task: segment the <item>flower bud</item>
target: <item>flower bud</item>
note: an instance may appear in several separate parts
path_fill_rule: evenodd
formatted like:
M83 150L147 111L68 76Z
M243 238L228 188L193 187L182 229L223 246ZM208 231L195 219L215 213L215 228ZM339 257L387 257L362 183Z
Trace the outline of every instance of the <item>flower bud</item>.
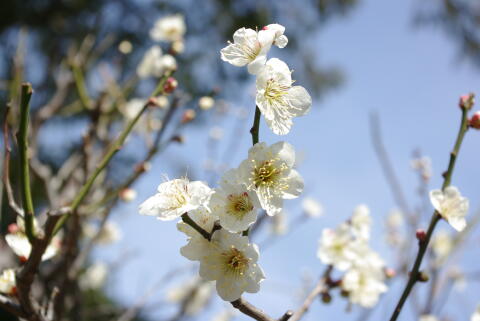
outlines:
M321 299L323 303L327 304L331 302L332 300L332 299L331 295L327 292L326 293L322 293L321 295Z
M469 93L471 94L463 95L460 97L459 106L462 109L470 110L473 106L475 102L475 96L473 93Z
M120 189L119 195L120 199L126 202L130 202L134 200L136 198L137 194L137 192L133 189L129 188L125 188L121 190Z
M169 77L166 81L163 87L164 92L169 94L173 92L177 88L178 84L177 80L175 78L171 77Z
M417 229L416 233L416 237L420 242L424 242L426 238L426 233L424 229Z
M142 162L135 167L135 171L140 172L140 173L145 172L151 169L151 164L148 162Z
M200 109L205 110L211 109L214 105L215 104L215 100L212 97L208 96L204 96L199 99L198 104L200 108Z
M421 282L427 282L429 281L429 277L428 273L424 271L420 271L418 275L418 281Z
M469 126L476 129L480 129L480 111L478 111L473 114L473 115L469 120Z
M182 116L181 122L184 124L188 123L194 120L196 116L196 114L195 110L191 109L186 109L188 110L185 110Z
M185 142L185 138L182 136L180 135L176 135L172 137L171 140L171 141L176 142L180 144L181 144Z
M127 40L122 40L118 46L118 49L121 53L126 55L132 52L133 47L131 42Z
M395 269L391 268L385 268L384 272L386 277L390 279L396 276L396 272Z
M13 234L18 232L19 230L19 228L17 224L15 223L13 223L8 225L8 233Z

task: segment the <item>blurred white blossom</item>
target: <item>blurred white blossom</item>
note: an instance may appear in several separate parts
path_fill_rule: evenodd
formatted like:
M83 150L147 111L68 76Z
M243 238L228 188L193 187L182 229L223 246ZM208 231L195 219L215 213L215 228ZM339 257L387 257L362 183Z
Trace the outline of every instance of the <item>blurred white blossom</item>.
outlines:
M79 284L82 289L98 289L102 287L105 283L107 279L108 273L108 266L103 263L96 263L89 266L86 270L81 276L80 279Z
M186 27L185 20L184 16L180 14L176 14L163 17L159 19L155 22L154 27L150 31L150 37L155 41L169 41L167 42L181 41L183 38L186 31Z
M2 293L10 295L15 294L16 290L16 280L15 273L14 269L5 269L0 276L0 293Z
M307 196L302 199L302 203L301 203L303 211L306 215L312 218L316 218L322 216L324 211L323 207L316 199Z
M478 305L477 305L476 309L472 315L470 320L473 321L480 321L480 304Z
M444 230L440 230L433 235L431 243L432 249L437 259L441 260L442 261L447 258L453 248L453 241L452 236L448 232Z
M214 105L215 104L215 100L212 97L208 96L204 96L199 99L198 104L200 109L205 110L211 109Z
M146 78L151 76L156 77L161 77L165 72L170 71L176 70L177 66L176 61L174 57L168 54L163 55L162 50L159 45L155 45L150 48L144 55L143 59L137 67L137 75L141 78Z
M419 321L439 321L437 317L433 315L429 314L427 315L421 315L419 319Z
M288 223L286 211L284 208L283 210L279 212L279 213L272 217L271 224L271 231L273 234L278 236L286 234L288 231Z
M203 281L199 277L195 277L183 283L168 290L166 296L167 301L178 304L184 304L184 308L186 316L194 316L201 312L205 308L209 301L213 292L214 288L213 282Z

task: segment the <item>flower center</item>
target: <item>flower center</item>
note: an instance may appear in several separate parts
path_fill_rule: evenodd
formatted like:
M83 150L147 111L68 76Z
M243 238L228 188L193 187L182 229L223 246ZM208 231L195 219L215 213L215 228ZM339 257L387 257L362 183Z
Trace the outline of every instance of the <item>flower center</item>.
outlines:
M262 186L269 187L273 186L277 184L280 178L281 174L286 167L287 166L283 163L279 166L274 166L276 165L274 160L269 160L264 162L259 166L255 166L253 172L253 181L255 186L258 187Z
M267 101L269 105L276 106L283 106L287 105L287 103L284 96L288 93L290 86L283 85L278 83L278 82L273 79L269 79L267 82L264 93L264 96Z
M235 195L233 194L228 195L227 213L234 216L239 220L243 219L246 214L253 210L254 207L248 195L245 191L244 193Z
M238 275L243 275L247 269L249 265L249 259L245 257L244 253L232 246L231 250L221 253L224 260L225 273L226 272L232 273Z

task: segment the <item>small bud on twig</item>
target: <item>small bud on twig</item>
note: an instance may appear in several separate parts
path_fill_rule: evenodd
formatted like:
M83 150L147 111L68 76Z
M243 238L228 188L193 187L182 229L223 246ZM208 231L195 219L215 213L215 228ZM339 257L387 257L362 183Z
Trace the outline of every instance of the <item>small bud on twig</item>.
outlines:
M420 271L418 275L418 281L421 282L427 282L429 281L429 277L428 273L424 271Z
M166 81L163 87L164 92L169 94L172 93L176 89L178 85L178 81L174 78L173 77L169 77Z
M473 115L469 120L469 126L476 129L480 129L480 111L478 111L473 114Z
M321 299L323 303L328 304L332 301L332 298L330 294L326 292L327 293L322 293L321 295Z
M416 233L416 237L419 241L420 242L424 242L426 238L426 233L424 229L417 229Z
M460 97L459 106L462 109L470 110L473 106L475 103L475 96L473 93L469 93L471 94L463 95Z
M195 110L191 109L186 109L188 110L185 110L182 116L181 123L184 124L188 123L194 120L196 116L196 114Z
M384 272L386 277L389 279L394 278L396 276L396 272L395 269L391 268L385 268Z

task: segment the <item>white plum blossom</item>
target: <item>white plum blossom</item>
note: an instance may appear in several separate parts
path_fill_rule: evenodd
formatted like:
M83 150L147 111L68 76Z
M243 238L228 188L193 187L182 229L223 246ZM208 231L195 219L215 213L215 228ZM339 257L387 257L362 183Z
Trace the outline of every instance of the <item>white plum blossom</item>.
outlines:
M137 98L132 98L125 104L124 109L124 114L127 119L130 120L134 119L142 109L146 103L145 99Z
M209 206L213 214L219 218L221 226L232 232L240 232L246 230L256 221L257 215L257 209L261 207L258 198L254 191L248 191L246 185L240 182L237 170L231 169L223 175L219 183L220 186L211 197Z
M155 22L154 26L150 31L150 37L155 41L169 41L167 42L181 41L183 38L186 31L186 26L184 16L180 14L175 14L160 18Z
M274 216L272 217L271 224L271 231L274 235L278 235L278 236L286 234L288 232L288 228L287 213L285 209L280 212Z
M419 319L419 321L439 321L439 320L436 316L429 314L427 315L421 315Z
M150 47L144 55L143 59L137 67L137 73L138 77L142 78L146 78L151 76L155 77L159 77L163 76L165 72L175 70L177 67L176 61L174 57L167 54L163 55L161 47L157 45Z
M262 142L256 144L250 148L247 159L242 162L239 167L239 176L243 182L247 184L247 189L256 191L258 197L262 208L266 210L267 214L271 216L278 213L283 209L283 199L292 199L298 197L302 191L304 185L303 180L297 171L292 168L295 162L295 152L292 146L285 142L279 142L269 146Z
M480 305L477 305L476 309L472 315L470 321L480 321Z
M335 229L325 229L322 231L322 235L319 242L319 248L317 254L318 257L324 264L331 265L340 270L344 271L348 269L352 266L353 262L357 256L354 248L355 244L352 239L352 234L350 226L345 223L343 223Z
M453 248L453 241L452 236L448 232L444 230L440 230L433 235L431 243L432 249L437 259L442 261L448 257L448 256L451 252Z
M288 43L288 38L284 35L285 29L285 27L279 24L270 24L262 28L262 30L274 31L274 39L273 44L278 47L280 48L284 48Z
M315 218L322 216L324 211L323 207L318 201L311 197L304 197L301 204L303 211L308 217Z
M215 104L215 100L212 97L208 96L201 96L203 97L199 98L198 105L202 110L207 110L211 109L214 105Z
M442 190L434 190L430 192L430 200L433 206L438 213L456 230L460 232L466 227L466 222L465 217L468 211L469 207L469 202L467 198L461 196L459 189L453 186L449 186Z
M312 104L312 100L306 89L300 86L292 86L293 82L291 75L291 71L286 63L276 58L273 58L268 60L264 68L258 73L256 81L256 104L262 113L269 127L275 134L280 135L288 134L293 124L292 118L305 115L309 111Z
M213 282L203 281L199 277L195 277L181 284L168 290L166 296L168 302L179 304L183 304L185 313L188 316L194 316L203 310L208 303L214 290L214 286Z
M92 223L88 223L83 226L83 232L86 237L91 238L96 237L95 244L105 245L109 245L114 243L120 240L122 236L121 230L117 224L109 220L105 222L105 224L101 227L101 231L99 231L99 227Z
M239 67L247 65L248 72L255 75L263 68L267 59L266 56L276 38L277 30L263 30L257 31L247 28L239 28L233 35L233 43L229 42L229 45L221 50L221 59L235 66Z
M107 279L108 275L108 266L103 263L96 263L89 266L85 272L81 276L79 283L80 287L85 290L92 289L98 289L102 287L105 283Z
M384 282L384 274L382 270L365 267L354 267L346 272L342 280L342 288L349 293L349 299L352 303L361 305L362 307L369 308L374 306L378 302L380 294L381 294L387 291L387 287Z
M163 183L158 186L158 193L144 201L139 208L140 214L157 216L161 220L172 220L179 217L185 213L196 209L202 206L207 207L208 203L213 192L206 184L200 181L190 181L186 178L181 178L168 181Z
M11 295L15 294L16 290L16 280L15 273L14 269L5 269L0 276L0 293L5 293L3 294Z
M367 240L370 238L370 231L371 223L370 210L366 205L362 204L357 206L354 210L351 220L351 224L354 235L359 238Z
M254 293L259 291L260 287L259 283L265 278L264 273L257 263L259 254L258 248L255 244L249 243L248 237L235 233L231 233L224 229L214 231L210 245L197 250L204 251L202 254L196 254L200 262L200 275L204 280L216 281L216 289L220 297L226 301L233 301L239 299L243 292Z
M7 243L14 253L19 257L20 261L25 262L27 261L30 255L31 251L31 245L25 233L25 226L23 218L18 215L16 224L10 224L9 229L9 233L5 235L5 239ZM57 254L60 248L61 244L61 237L58 233L57 235L53 237L50 243L46 249L42 257L42 261L51 259L53 257ZM38 227L38 223L34 217L34 229L36 234L40 234L44 232Z

